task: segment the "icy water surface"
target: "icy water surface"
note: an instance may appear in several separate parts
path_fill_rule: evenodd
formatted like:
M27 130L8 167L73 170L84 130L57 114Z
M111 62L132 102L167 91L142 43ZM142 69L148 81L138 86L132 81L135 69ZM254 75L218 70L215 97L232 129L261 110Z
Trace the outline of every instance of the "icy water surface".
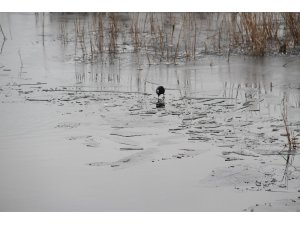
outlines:
M17 13L0 13L0 24L7 39L2 42L0 58L0 178L0 211L243 211L300 211L299 165L300 97L300 58L296 56L278 56L259 58L240 56L231 56L228 63L226 56L204 55L196 62L147 65L147 61L130 51L121 53L113 58L108 57L94 63L84 62L76 57L74 40L65 36L62 42L62 34L64 30L72 31L74 15L45 14L43 30L41 14ZM159 84L166 88L165 108L156 108L157 96L154 91ZM289 147L286 127L293 142ZM284 127L283 114L287 116L287 126ZM66 27L61 27L61 21L65 21Z

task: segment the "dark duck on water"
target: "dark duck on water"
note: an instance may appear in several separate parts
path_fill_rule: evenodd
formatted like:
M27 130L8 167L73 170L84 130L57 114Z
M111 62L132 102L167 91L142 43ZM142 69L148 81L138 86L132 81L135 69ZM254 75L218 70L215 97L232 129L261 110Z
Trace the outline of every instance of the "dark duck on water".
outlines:
M163 86L159 86L158 88L157 86L156 92L158 96L159 99L159 96L163 94L163 96L165 92L165 88Z
M159 86L158 88L157 86L156 92L158 96L158 100L156 104L156 107L159 108L164 108L165 106L164 100L165 88L163 86ZM161 95L163 95L163 98L161 99L159 99L160 94Z

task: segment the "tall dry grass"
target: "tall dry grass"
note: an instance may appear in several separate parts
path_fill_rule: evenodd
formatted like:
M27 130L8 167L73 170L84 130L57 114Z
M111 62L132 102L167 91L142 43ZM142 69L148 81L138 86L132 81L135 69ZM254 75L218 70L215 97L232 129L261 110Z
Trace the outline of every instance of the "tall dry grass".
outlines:
M257 56L263 56L267 54L282 53L291 53L299 48L300 42L300 13L261 13L257 12L253 13L249 12L237 13L187 13L92 13L92 21L80 19L75 19L75 33L76 47L81 53L81 57L88 60L93 60L100 57L104 54L114 55L125 51L130 52L131 46L139 58L143 57L147 60L149 65L156 63L174 63L199 59L200 56L206 54L219 54L227 56L229 62L230 55L237 54L243 54ZM62 25L61 30L65 29Z
M289 39L290 37L293 41L294 46L299 45L300 43L300 13L296 13L286 12L287 13L282 13L282 16L284 19L286 27L289 33L288 32Z

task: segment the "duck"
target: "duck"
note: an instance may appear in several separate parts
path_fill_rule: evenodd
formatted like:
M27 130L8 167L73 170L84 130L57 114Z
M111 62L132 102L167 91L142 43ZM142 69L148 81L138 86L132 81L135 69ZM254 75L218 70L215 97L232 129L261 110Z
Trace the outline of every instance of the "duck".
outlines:
M164 98L165 88L163 86L159 86L158 88L157 86L156 92L158 96L158 100L156 104L156 107L159 108L164 108L165 106ZM160 94L161 95L163 95L163 98L159 99Z
M156 92L158 96L158 99L160 95L164 95L165 91L165 88L162 86L158 86L156 90Z

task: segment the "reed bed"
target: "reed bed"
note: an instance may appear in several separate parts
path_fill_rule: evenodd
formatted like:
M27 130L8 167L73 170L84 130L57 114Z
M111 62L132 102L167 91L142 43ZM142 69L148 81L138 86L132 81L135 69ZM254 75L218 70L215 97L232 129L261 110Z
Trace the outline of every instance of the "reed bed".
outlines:
M91 13L85 15L88 19L81 17L75 19L74 24L76 52L79 53L82 60L90 60L101 59L103 55L116 56L120 53L127 52L136 54L139 61L143 58L147 59L148 64L185 62L198 59L205 54L214 54L227 56L229 61L230 56L234 54L240 54L258 56L263 56L267 54L299 54L300 36L300 13L250 13L244 12L242 13ZM61 38L65 44L71 34L66 32L63 25L60 27L62 36L67 36L68 38Z

